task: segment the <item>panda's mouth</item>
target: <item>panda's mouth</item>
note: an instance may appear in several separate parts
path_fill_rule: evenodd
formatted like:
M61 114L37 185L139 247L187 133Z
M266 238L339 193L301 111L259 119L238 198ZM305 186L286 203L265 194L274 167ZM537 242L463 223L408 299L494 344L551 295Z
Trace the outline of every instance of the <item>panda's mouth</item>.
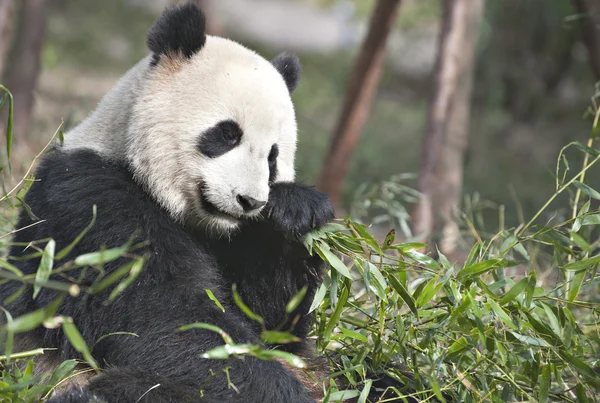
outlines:
M238 218L220 209L205 196L206 192L205 185L200 185L199 191L200 199L202 206L203 210L208 214L214 217L224 219L228 221L238 222Z

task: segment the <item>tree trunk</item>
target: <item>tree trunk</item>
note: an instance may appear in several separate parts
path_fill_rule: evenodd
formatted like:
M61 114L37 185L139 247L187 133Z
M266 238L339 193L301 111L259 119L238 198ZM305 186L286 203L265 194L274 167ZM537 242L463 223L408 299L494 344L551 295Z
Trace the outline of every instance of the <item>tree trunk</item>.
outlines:
M328 195L334 207L339 209L344 180L348 170L351 156L358 142L365 122L368 116L373 97L379 84L383 66L386 45L389 34L393 27L401 0L378 0L371 17L367 35L363 43L357 60L353 70L341 113L334 131L329 151L326 156L323 169L320 175L318 187Z
M5 71L8 52L10 45L11 31L14 15L14 0L0 0L0 81L1 83Z
M44 40L46 28L46 0L22 0L20 8L20 16L16 36L11 54L11 62L7 72L6 85L13 94L14 100L14 109L13 132L14 144L17 145L25 143L29 130L34 103L34 95L41 66L41 52Z
M600 80L600 2L597 0L574 0L575 5L581 15L583 14L581 21L583 38L588 50L591 67L597 79Z
M475 53L483 7L483 0L445 0L444 5L443 23L440 35L438 56L436 68L436 84L429 111L421 157L418 188L422 195L413 212L413 227L415 234L429 239L439 234L443 240L440 244L440 250L444 253L451 253L455 250L458 228L453 220L453 213L459 204L462 187L464 153L467 145L470 114L470 101L474 71Z

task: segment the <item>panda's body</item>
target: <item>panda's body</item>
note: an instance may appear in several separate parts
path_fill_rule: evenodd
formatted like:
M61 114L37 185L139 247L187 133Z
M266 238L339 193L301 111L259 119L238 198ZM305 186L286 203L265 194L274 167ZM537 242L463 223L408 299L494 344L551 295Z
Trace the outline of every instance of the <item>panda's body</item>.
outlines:
M36 179L25 200L42 222L35 224L25 211L21 212L15 242L54 238L58 251L70 244L92 219L93 205L97 206L97 221L66 258L125 244L135 234L134 243L144 243L134 253L148 256L143 272L113 303L105 304L109 291L65 299L58 312L73 319L103 370L86 385L57 394L55 402L87 402L97 398L107 402L314 402L308 389L282 363L251 358L221 360L201 359L199 354L224 343L220 334L201 329L180 332L177 327L196 322L214 324L230 335L236 343L257 343L262 326L246 317L233 302L232 287L234 283L243 301L264 320L264 328L290 330L303 341L310 327L308 308L322 277L323 261L308 254L301 241L306 232L331 220L334 214L326 197L313 188L293 183L296 126L290 94L297 84L299 68L294 57L282 55L270 63L234 42L204 36L204 17L196 6L188 4L167 10L148 34L152 54L126 74L88 119L65 136L65 144L47 155L37 169ZM40 328L20 338L38 346L56 348L58 361L78 355L60 329ZM56 292L44 288L34 301L30 288L8 307L14 316L44 307L56 298ZM67 273L89 286L98 274L90 268ZM286 314L286 304L304 287L309 288L304 299L294 312ZM128 261L123 258L104 264L104 275L109 275ZM35 272L40 260L15 262L27 274ZM4 284L0 289L2 299L12 295L19 285ZM277 347L300 353L304 341ZM101 336L117 332L131 332L138 336L116 334L94 344ZM11 256L27 255L22 246L11 249ZM208 296L206 290L211 291L224 308L224 312ZM64 276L54 275L52 280L64 280Z

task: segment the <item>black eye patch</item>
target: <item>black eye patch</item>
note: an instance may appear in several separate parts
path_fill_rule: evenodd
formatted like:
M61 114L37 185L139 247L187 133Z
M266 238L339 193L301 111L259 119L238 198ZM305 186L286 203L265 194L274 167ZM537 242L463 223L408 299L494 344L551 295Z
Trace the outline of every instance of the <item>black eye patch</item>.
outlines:
M277 158L279 154L278 144L274 144L271 149L268 157L269 173L269 183L273 183L276 178L277 170Z
M224 154L236 147L240 143L243 133L243 132L239 125L234 120L225 120L212 127L202 134L198 142L197 147L201 153L210 158L215 158Z

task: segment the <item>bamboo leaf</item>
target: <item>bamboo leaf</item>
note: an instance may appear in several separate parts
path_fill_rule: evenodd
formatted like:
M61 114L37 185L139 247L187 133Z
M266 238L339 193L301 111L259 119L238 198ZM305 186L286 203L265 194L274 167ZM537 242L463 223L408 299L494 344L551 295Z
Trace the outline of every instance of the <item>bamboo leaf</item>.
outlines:
M53 268L54 260L55 246L56 246L55 242L52 238L47 244L44 249L36 275L35 280L34 286L33 299L37 297L42 288L47 282L51 274Z
M215 296L211 290L207 289L205 289L205 291L211 301L213 301L217 307L218 307L223 311L221 312L225 312L225 309Z
M86 362L94 369L99 370L98 365L92 356L84 340L76 326L74 324L72 319L67 317L63 317L63 321L62 328L65 334L72 345L77 351L81 353Z
M303 301L308 289L308 286L304 286L288 303L286 306L286 312L289 314L295 311L300 305Z
M406 289L394 275L390 275L388 278L392 287L393 287L407 305L411 311L415 314L417 318L420 317L413 298Z
M318 242L313 245L315 249L321 258L330 264L337 272L351 280L354 280L349 270L343 262L336 256L327 249L322 247L322 243Z
M579 181L574 181L573 184L580 190L585 194L590 197L597 200L600 200L600 193L599 193L595 190L586 184Z

